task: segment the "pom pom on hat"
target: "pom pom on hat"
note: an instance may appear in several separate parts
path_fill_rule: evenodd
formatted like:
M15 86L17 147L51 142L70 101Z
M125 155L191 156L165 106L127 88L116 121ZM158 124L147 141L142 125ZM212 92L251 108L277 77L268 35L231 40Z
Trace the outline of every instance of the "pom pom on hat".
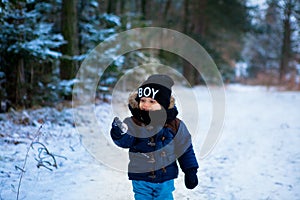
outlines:
M169 89L170 91L171 89L171 88L174 84L174 82L171 77L167 76L169 75L159 74L155 74L150 76L149 76L147 80L145 82L144 81L142 85L151 84L151 83L154 84L160 85L165 87Z
M138 89L138 94L136 99L139 103L141 97L149 97L154 99L162 106L167 110L169 106L170 102L171 94L172 93L171 88L174 84L174 82L170 76L162 74L154 74L156 75L152 75L144 82L142 84Z

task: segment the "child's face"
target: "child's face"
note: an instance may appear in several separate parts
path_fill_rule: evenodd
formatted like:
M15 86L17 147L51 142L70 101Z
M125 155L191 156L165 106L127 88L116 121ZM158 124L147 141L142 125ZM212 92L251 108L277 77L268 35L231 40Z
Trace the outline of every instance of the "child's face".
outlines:
M152 111L161 110L162 107L161 106L156 100L148 97L143 97L140 99L139 108L142 110L148 111Z

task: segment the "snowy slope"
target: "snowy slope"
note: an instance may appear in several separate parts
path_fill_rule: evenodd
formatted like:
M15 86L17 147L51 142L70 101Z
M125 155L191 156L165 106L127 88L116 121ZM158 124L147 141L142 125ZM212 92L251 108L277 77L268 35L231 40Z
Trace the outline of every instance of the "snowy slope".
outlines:
M175 199L187 199L191 200L206 199L300 199L300 112L300 93L269 91L263 87L251 87L235 85L228 85L226 89L226 119L221 137L211 154L199 161L200 167L198 174L199 184L195 190L187 190L184 185L182 172L176 182ZM105 152L107 147L115 148L106 134L107 141L98 139L98 131L93 129L88 114L75 129L70 120L72 109L66 109L61 112L54 112L49 109L41 109L40 111L28 112L32 118L48 118L42 129L40 141L45 144L50 151L56 154L68 158L57 157L58 168L51 171L44 168L36 168L36 160L37 148L30 150L20 190L20 199L36 200L41 199L65 199L80 200L111 199L115 200L133 199L131 184L125 172L111 168L97 156L105 153L111 160L119 156L113 152ZM22 166L30 140L28 137L36 132L39 126L29 125L25 126L13 123L9 115L0 115L0 198L5 200L16 199L20 170L15 170L15 166ZM183 101L189 101L189 96L180 97L181 91L188 91L199 96L198 102L200 121L194 121L195 105L191 104L187 109L186 114L181 116L186 123L188 127L193 127L195 123L199 123L199 127L193 135L195 150L199 157L203 139L209 128L212 114L210 94L205 87L197 87L193 89L177 88L176 95L181 102L177 104L185 105ZM124 113L123 118L127 114L125 105L122 111L111 111L111 105L103 104L96 107L96 114L103 129L109 128L113 115ZM90 133L80 137L77 132L84 130ZM21 141L25 143L13 144L7 139ZM179 106L179 110L184 109Z

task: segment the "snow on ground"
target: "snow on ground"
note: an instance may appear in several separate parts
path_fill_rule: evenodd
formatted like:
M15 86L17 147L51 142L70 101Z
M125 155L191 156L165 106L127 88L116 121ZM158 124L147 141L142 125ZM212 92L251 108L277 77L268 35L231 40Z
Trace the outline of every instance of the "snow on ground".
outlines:
M300 92L279 92L261 87L253 87L237 85L228 85L226 89L226 116L222 134L217 144L211 153L203 159L199 159L200 168L198 173L199 183L198 187L193 190L187 190L184 185L182 172L176 182L175 199L187 199L191 200L206 199L286 199L293 200L300 199L300 111ZM132 188L125 172L119 171L111 168L97 158L97 152L103 152L110 158L118 157L112 152L106 152L105 146L115 148L110 141L97 141L97 131L91 129L91 134L80 136L77 132L93 127L88 116L74 126L72 109L65 109L60 112L49 108L44 108L34 111L27 111L25 116L29 117L29 125L23 125L12 116L19 115L24 117L24 113L6 114L0 115L0 199L7 200L16 199L20 173L14 166L23 167L26 152L33 136L39 128L38 122L45 121L40 133L39 141L45 145L49 151L55 154L58 168L51 171L43 167L37 168L38 144L34 145L34 149L30 149L20 189L19 199L39 200L44 199L65 199L80 200L111 199L116 200L133 199ZM199 115L200 121L195 121L193 117L195 113L194 104L187 108L187 114L182 116L188 127L192 127L199 122L199 129L193 135L194 147L197 155L199 156L203 139L209 128L212 114L211 103L209 92L205 87L197 87L193 89L177 89L176 94L182 105L191 98L186 95L180 96L182 90L198 96ZM122 111L110 113L111 106L107 104L96 105L96 114L102 127L107 129L114 114L126 114L126 105Z

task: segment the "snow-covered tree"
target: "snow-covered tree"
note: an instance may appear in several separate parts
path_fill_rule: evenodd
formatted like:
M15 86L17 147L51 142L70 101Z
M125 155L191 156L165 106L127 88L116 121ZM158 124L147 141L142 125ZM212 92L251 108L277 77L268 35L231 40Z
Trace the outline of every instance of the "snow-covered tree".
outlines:
M36 92L34 88L38 87L39 84L43 84L40 76L35 74L37 72L51 73L52 65L61 55L57 48L62 45L64 41L61 34L53 32L53 27L54 23L49 22L44 15L42 7L52 8L51 4L33 0L21 1L8 1L2 0L0 11L0 55L1 63L0 70L5 74L6 78L5 88L7 92L7 98L14 103L25 106L32 103L32 94Z
M99 5L98 1L94 0L81 0L79 10L79 35L80 41L79 45L80 49L80 54L86 54L100 43L110 36L120 31L121 24L120 17L114 14L102 13L99 12L99 7L104 5Z
M279 1L275 0L267 0L267 7L265 11L260 10L257 12L263 12L263 16L255 20L256 31L248 34L246 38L246 44L243 51L243 57L249 67L250 75L256 76L259 71L277 77L279 82L292 67L291 64L297 60L296 55L299 55L299 49L295 48L299 42L299 34L297 34L297 30L299 30L299 1L289 0L283 0ZM257 16L261 16L258 13Z
M256 26L256 32L248 33L246 40L246 44L243 52L243 56L245 60L248 64L253 73L260 71L270 72L275 69L277 70L279 65L278 66L280 55L280 47L282 42L281 40L282 36L280 16L280 11L277 6L275 2L271 2L266 10L266 14L261 18L257 18L255 26ZM262 12L260 10L256 12Z

